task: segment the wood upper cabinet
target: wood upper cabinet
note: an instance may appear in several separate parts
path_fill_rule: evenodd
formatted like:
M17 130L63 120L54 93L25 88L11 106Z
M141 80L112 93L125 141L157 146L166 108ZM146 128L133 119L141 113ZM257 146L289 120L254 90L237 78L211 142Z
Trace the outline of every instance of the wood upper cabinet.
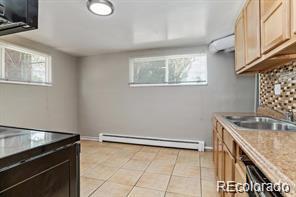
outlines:
M296 48L296 0L246 0L246 3L237 19L235 27L235 33L236 37L235 42L235 69L237 73L260 72L274 68L290 61L295 60Z
M261 39L262 53L266 53L275 48L290 38L290 29L291 25L290 20L290 0L261 0Z
M244 12L242 12L238 18L236 22L235 31L235 70L237 71L244 67L245 65L245 36L244 17Z
M245 42L246 64L248 64L261 57L261 53L260 28L260 1L258 0L248 0L246 4L244 12L245 12L244 16L245 26Z

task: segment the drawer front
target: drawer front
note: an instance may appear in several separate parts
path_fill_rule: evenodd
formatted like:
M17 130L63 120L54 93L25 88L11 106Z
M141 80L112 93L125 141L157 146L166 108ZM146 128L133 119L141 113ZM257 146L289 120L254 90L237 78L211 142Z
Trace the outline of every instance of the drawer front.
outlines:
M217 130L218 136L219 134L222 139L223 136L223 127L218 121L217 123Z
M224 143L227 147L229 151L232 155L234 158L235 156L235 145L234 140L227 130L224 129L223 132L223 137Z

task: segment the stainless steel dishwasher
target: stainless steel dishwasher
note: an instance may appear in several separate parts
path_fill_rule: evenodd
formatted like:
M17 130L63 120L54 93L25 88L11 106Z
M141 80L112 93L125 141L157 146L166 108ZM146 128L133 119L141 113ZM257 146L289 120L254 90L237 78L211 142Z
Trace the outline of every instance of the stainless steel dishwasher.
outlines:
M248 192L249 197L283 197L283 196L280 192L274 191L270 191L267 189L267 185L271 183L267 177L262 173L260 169L256 167L252 161L247 157L242 157L241 160L242 160L246 167L247 178L246 183L250 186L248 187L253 186L253 187L253 188L248 190L247 192ZM256 188L255 189L254 187L254 186L260 186Z

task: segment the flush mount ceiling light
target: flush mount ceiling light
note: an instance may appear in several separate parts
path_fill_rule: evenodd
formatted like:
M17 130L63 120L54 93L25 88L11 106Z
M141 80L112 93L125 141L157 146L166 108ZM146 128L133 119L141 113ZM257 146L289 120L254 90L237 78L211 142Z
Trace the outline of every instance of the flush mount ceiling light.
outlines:
M94 14L102 16L107 16L112 14L114 10L113 4L110 1L106 0L88 0L87 2L87 6L90 11Z

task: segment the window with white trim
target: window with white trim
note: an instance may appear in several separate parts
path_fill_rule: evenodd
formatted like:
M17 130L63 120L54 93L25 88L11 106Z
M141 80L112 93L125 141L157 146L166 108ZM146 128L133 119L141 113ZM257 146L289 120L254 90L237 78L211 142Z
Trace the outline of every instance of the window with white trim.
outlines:
M23 84L44 85L51 85L52 81L51 80L51 57L48 55L39 52L24 48L9 44L4 43L0 43L0 52L1 56L0 67L1 68L0 73L0 82L11 83Z
M152 57L140 58L130 58L129 84L132 86L158 86L181 85L207 85L207 57L206 53L200 53L198 54L175 55L169 56Z

